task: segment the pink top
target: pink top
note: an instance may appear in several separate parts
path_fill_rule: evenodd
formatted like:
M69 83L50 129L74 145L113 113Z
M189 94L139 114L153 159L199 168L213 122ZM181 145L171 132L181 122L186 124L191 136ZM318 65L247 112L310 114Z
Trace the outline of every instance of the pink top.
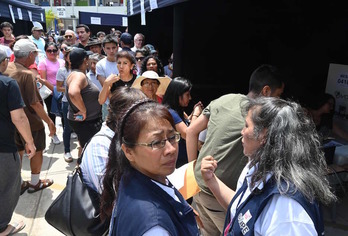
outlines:
M57 59L57 61L53 62L47 59L40 61L38 68L39 71L46 71L46 77L47 81L51 83L54 87L56 84L56 75L59 68L64 66L65 62L65 61L61 59Z

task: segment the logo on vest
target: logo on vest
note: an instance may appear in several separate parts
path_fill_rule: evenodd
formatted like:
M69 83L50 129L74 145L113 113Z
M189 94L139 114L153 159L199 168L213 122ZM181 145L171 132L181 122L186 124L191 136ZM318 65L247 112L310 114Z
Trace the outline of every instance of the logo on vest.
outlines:
M243 216L241 212L238 216L238 222L241 229L242 234L245 235L248 231L249 233L249 227L247 226L247 222L252 218L252 214L251 216L249 209Z

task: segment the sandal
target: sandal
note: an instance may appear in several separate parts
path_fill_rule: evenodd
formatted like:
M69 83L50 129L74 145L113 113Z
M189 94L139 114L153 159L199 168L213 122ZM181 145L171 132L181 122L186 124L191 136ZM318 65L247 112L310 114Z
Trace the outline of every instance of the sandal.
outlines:
M7 236L8 235L13 235L17 233L23 229L26 225L23 221L19 221L21 222L15 222L11 224L8 224L8 225L5 231L1 233L0 234L1 236L3 235Z
M41 190L50 186L54 183L54 181L50 179L42 179L44 180L39 180L39 182L35 185L33 185L29 183L28 193L33 193Z
M21 188L20 195L22 195L29 187L29 182L27 181L23 181L22 185L21 183Z

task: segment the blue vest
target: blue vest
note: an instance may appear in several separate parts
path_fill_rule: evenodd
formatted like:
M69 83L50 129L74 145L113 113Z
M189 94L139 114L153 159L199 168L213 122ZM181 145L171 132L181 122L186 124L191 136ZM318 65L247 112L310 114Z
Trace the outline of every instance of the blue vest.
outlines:
M232 221L232 227L228 225L231 221L230 209L233 203L239 195L244 193L247 188L247 182L245 178L243 185L237 192L229 205L224 227L224 233L227 227L229 227L228 231L223 235L254 235L254 225L262 211L270 199L276 194L280 194L280 193L272 177L265 185L261 193L254 194L256 193L252 192L248 197L236 210L235 216ZM298 202L306 211L311 218L317 231L318 235L324 235L324 224L321 213L321 209L319 205L315 202L311 203L297 190L296 193L287 195ZM252 216L248 222L246 223L243 222L243 217L247 212ZM290 187L290 193L293 188Z
M152 182L150 178L133 169L131 172L126 174L122 177L120 186L118 192L118 197L116 207L113 211L113 216L111 220L110 235L135 236L143 234L154 226L160 226L167 230L172 236L199 235L199 232L192 208L187 203L180 193L174 188L176 196L178 197L181 203L175 200L162 189L154 183Z

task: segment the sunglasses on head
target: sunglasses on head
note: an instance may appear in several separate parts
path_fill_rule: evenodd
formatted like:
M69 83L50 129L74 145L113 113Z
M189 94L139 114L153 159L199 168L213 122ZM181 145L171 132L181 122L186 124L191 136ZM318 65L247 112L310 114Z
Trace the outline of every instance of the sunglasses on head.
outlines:
M145 58L143 57L136 57L137 62L138 61L141 61Z
M74 36L70 35L66 35L63 37L68 38L72 38Z
M55 53L59 50L55 49L51 50L52 49L48 49L47 51L46 49L46 52L51 53Z

